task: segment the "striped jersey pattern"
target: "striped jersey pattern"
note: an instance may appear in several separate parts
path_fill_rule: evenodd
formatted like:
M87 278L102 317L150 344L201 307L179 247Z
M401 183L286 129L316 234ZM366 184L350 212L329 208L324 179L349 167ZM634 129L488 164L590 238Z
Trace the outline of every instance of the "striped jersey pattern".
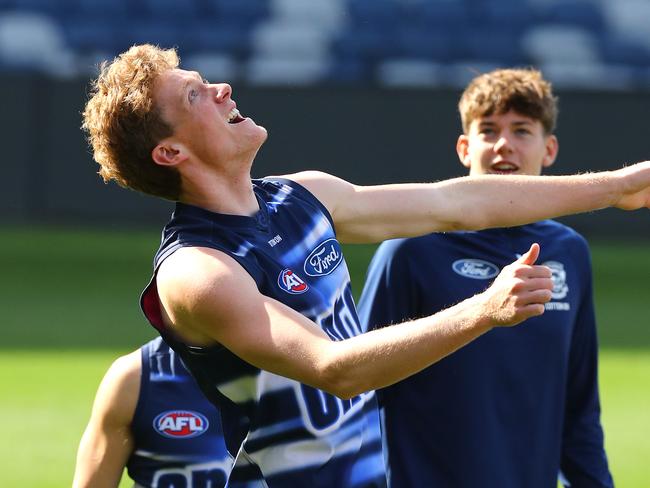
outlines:
M385 483L378 414L374 391L344 401L320 390L257 368L243 361L223 347L198 348L185 345L166 330L161 318L155 278L155 272L163 261L176 250L190 245L216 249L234 258L255 281L260 292L287 305L310 319L335 342L360 334L361 330L350 288L349 273L328 211L309 191L291 180L277 178L252 181L260 209L254 216L236 216L215 213L179 202L170 221L163 231L162 242L154 260L154 276L143 294L141 302L145 314L172 347L179 352L207 396L220 408L227 446L236 460L227 486L234 487L384 487Z

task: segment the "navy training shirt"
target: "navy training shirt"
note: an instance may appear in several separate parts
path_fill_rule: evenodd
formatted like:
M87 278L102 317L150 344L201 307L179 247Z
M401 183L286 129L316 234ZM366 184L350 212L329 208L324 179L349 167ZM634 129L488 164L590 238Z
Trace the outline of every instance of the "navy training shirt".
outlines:
M613 487L603 446L597 378L597 342L593 305L590 257L586 241L574 231L552 220L520 227L473 232L459 232L388 241L381 245L372 261L358 308L363 326L372 328L429 315L485 290L500 270L528 250L533 241L541 244L539 263L551 267L554 283L553 298L546 306L545 313L513 328L494 329L418 374L377 392L382 412L390 485L395 488L422 486L443 487L555 488L559 472L576 487Z

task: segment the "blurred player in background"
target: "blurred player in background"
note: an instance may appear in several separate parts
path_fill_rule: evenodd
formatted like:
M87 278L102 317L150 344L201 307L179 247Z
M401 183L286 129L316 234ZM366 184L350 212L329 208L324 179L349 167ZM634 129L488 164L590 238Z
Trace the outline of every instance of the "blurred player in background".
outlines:
M382 413L390 485L396 488L419 486L526 488L555 488L559 474L567 487L613 487L604 450L597 377L597 343L592 290L590 255L585 239L569 227L549 220L523 226L470 232L457 232L388 241L380 246L371 264L359 307L362 323L371 329L432 314L482 291L506 264L533 242L541 243L540 261L552 270L554 292L544 314L513 330L494 330L436 364L403 381L377 392ZM538 70L516 69L495 71L476 77L463 92L459 105L464 133L457 139L458 156L471 175L495 174L538 175L555 161L559 146L554 132L557 113L556 98Z
M80 443L73 485L76 488L117 488L125 466L129 476L140 487L205 487L218 488L224 486L232 465L232 459L225 447L218 410L205 397L178 357L161 339L157 338L145 344L138 350L117 359L109 369L99 387L90 419Z
M228 486L287 486L368 487L385 485L374 390L391 384L417 372L494 327L514 324L542 312L551 295L550 270L534 264L540 248L534 245L502 273L488 290L437 315L362 335L350 289L349 276L339 242L371 242L438 231L517 225L553 216L609 206L636 208L650 205L650 163L602 174L561 177L466 177L435 184L361 187L323 173L312 171L251 181L251 164L267 136L266 130L238 112L229 84L206 82L199 73L179 69L176 52L147 45L134 47L102 68L84 112L84 124L104 179L113 179L123 186L178 202L155 259L154 276L142 296L142 307L150 322L182 357L206 395L220 407L228 449L236 457ZM342 122L354 124L354 115L342 115Z

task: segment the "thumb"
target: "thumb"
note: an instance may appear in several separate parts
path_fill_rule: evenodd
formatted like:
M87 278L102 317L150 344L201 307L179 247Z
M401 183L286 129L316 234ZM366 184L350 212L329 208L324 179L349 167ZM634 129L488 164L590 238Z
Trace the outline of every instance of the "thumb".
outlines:
M540 252L540 247L538 243L533 243L528 251L520 257L517 261L519 263L529 265L533 265L536 261L539 256Z

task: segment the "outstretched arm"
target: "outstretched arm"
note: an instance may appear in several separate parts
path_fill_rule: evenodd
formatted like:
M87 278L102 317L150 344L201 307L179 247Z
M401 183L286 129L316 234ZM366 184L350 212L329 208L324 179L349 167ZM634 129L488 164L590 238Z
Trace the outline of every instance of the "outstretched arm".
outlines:
M115 361L104 377L98 389L93 406L90 420L83 435L79 446L73 483L73 488L116 488L119 484L126 462L133 448L133 440L131 432L131 424L139 392L141 367L140 352L136 351Z
M188 343L204 346L218 342L247 362L262 369L293 379L344 398L350 398L363 392L390 385L428 366L496 326L515 324L544 311L544 303L550 299L552 285L549 268L534 265L540 246L534 245L528 253L511 265L506 267L488 290L440 313L408 323L386 327L340 341L332 341L317 325L287 306L260 293L251 277L231 258L218 251L204 248L184 248L177 251L162 264L157 276L157 286L166 323Z
M397 237L408 237L439 231L469 230L520 225L549 218L589 211L612 206L628 210L650 207L650 162L644 162L614 171L569 176L483 175L457 178L430 184L403 184L372 186L358 186L324 173L310 171L287 176L305 186L321 200L332 214L339 240L343 242L376 242Z

